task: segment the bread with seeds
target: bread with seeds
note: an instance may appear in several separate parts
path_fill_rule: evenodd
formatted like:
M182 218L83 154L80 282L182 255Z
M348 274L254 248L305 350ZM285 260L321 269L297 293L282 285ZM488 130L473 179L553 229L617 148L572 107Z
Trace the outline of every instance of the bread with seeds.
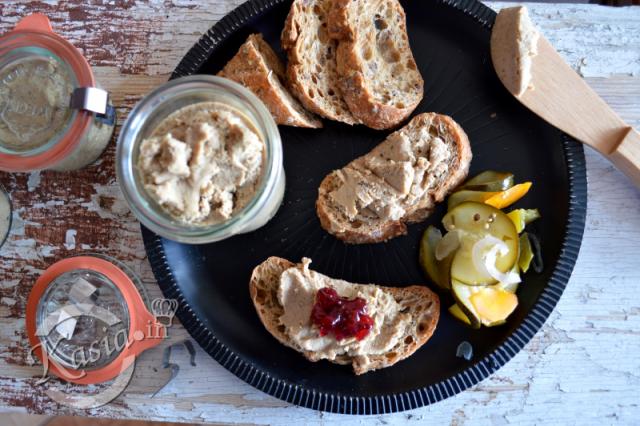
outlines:
M396 127L412 113L423 98L424 82L415 62L408 39L405 13L398 0L339 0L334 2L329 18L329 36L338 41L336 57L337 72L342 95L354 117L367 126L377 129L386 129Z
M251 34L235 55L217 75L232 80L246 87L262 100L269 110L277 124L297 127L312 128L319 128L323 125L318 118L304 109L300 103L290 94L284 83L286 79L284 66L276 54L260 34Z
M260 319L267 330L281 343L299 352L312 362L326 359L336 364L351 365L356 375L391 366L408 357L427 342L434 332L440 315L440 302L438 296L426 287L416 285L402 288L378 286L371 284L354 284L341 280L333 279L308 269L309 260L297 265L285 259L277 257L270 257L254 269L250 281L250 295ZM291 305L283 295L282 282L287 280L286 276L293 274L302 275L304 279L312 281L318 287L332 287L340 293L361 294L370 294L393 305L393 316L388 312L374 311L375 307L384 305L374 303L375 299L370 299L371 306L367 305L367 314L373 316L374 322L382 324L379 333L390 332L389 328L393 328L393 339L387 342L387 346L381 347L369 354L355 354L349 349L350 341L345 341L339 351L335 349L338 345L332 336L320 336L319 332L310 322L310 312L316 296L313 292L304 295L306 302ZM304 329L302 335L307 339L315 339L312 344L293 336L300 336L300 329ZM300 326L293 325L288 317L298 317ZM287 288L293 295L297 289L304 294L304 288ZM314 346L316 350L309 350L309 346ZM287 304L287 308L283 307L282 300Z
M404 127L388 136L386 140L365 155L354 160L341 169L331 172L320 184L316 207L322 228L345 242L355 244L380 242L407 233L407 224L424 221L439 202L463 181L467 175L472 155L469 140L462 128L450 117L434 113L425 113L416 116Z
M281 37L281 43L288 56L287 75L290 89L305 108L323 117L352 125L359 123L351 113L340 91L336 66L336 55L337 41L328 37L328 17L333 4L333 0L293 0Z

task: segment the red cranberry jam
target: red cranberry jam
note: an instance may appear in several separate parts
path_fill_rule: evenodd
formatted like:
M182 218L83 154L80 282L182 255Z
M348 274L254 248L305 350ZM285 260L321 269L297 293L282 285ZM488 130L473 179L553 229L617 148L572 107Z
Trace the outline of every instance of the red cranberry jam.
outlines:
M365 338L369 333L374 323L373 319L366 313L366 301L361 298L356 298L352 300L339 296L337 292L331 288L326 287L321 289L317 292L316 299L311 315L311 322L319 327L321 337L332 332L337 340L341 340L345 338L354 337L359 341Z

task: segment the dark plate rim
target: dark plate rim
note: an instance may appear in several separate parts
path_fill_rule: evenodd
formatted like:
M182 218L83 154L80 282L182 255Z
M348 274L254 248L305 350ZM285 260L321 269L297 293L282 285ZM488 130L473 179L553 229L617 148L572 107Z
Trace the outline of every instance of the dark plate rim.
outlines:
M366 415L399 412L429 405L457 394L482 381L504 365L530 341L549 316L559 300L568 282L578 256L584 230L587 204L587 191L586 168L583 145L563 134L563 144L569 180L569 205L567 226L558 261L547 285L529 313L513 333L490 354L447 380L407 392L374 396L358 396L323 393L310 388L272 377L268 371L260 370L220 342L210 330L206 328L188 304L168 264L161 238L143 227L143 240L153 272L165 297L177 299L179 305L177 316L185 328L204 350L225 368L242 380L267 394L296 405L316 410L344 414ZM236 8L217 23L193 46L178 65L171 78L175 78L196 73L220 42L224 40L249 20L286 0L249 0ZM496 14L493 10L476 0L436 0L441 4L450 6L470 16L487 29L492 27Z

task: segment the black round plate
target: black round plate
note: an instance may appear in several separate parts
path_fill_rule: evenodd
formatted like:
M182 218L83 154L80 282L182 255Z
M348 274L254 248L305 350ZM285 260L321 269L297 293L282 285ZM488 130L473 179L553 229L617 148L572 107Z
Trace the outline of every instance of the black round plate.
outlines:
M427 224L438 224L444 212L443 205L424 223L411 226L408 235L381 244L353 246L343 244L321 229L314 208L318 185L326 174L370 150L389 133L325 121L324 130L309 130L281 127L287 183L284 203L275 218L260 230L210 245L188 246L165 240L143 229L145 244L154 273L166 297L179 299L178 317L197 342L220 363L243 380L271 395L301 406L339 413L370 414L400 411L427 405L458 393L490 375L517 353L542 325L561 296L575 262L582 237L586 208L585 163L582 147L523 107L502 87L493 70L489 54L489 36L495 13L475 0L403 1L407 16L410 43L425 81L425 97L416 112L433 111L450 115L464 127L471 141L474 156L470 175L489 169L513 171L518 181L533 181L533 188L519 206L539 208L543 217L532 227L542 243L545 267L542 274L527 273L518 293L520 304L506 325L472 331L453 319L445 310L452 302L448 294L441 294L443 312L433 338L414 355L392 367L356 377L348 366L339 366L326 362L310 363L298 353L279 344L261 325L248 294L248 281L253 268L273 254L297 262L305 255L313 259L312 268L322 273L354 282L402 286L426 282L417 262L419 239ZM197 73L216 73L252 32L262 32L266 40L279 51L279 38L291 1L248 1L219 22L192 48L177 68L173 77ZM463 340L472 343L474 354L470 362L456 356L456 348Z

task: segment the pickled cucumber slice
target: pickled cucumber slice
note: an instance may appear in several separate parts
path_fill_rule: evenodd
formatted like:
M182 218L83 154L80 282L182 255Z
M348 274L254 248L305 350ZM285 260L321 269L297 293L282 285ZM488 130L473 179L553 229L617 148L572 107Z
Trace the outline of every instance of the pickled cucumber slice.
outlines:
M449 313L456 318L462 322L468 325L471 325L471 322L460 307L456 304L455 304L448 308Z
M528 271L534 256L531 244L527 233L521 234L519 239L520 245L520 253L518 261L518 266L523 273L525 273Z
M421 239L419 253L419 259L421 267L430 280L439 285L439 278L437 264L435 257L435 248L440 240L442 239L442 235L440 231L433 226L429 226L425 231Z
M501 193L499 192L488 192L469 190L460 190L450 195L447 202L448 211L450 211L457 206L462 203L468 201L472 201L476 202L483 203L494 196Z
M513 173L493 171L485 171L476 176L464 183L461 189L466 189L476 191L486 191L497 192L506 190L510 188L514 185L514 178Z
M461 310L469 321L469 325L473 328L479 328L481 324L480 318L477 313L475 308L471 302L470 297L481 288L467 285L452 278L451 285L452 294L456 302L456 304Z
M451 275L453 279L469 285L483 285L496 283L496 279L485 273L477 270L472 259L472 251L474 244L486 235L490 235L505 242L508 248L507 255L498 255L496 261L496 268L502 272L510 271L518 261L519 249L519 239L515 226L506 214L491 206L474 202L464 202L449 212L443 219L443 225L449 231L457 230L460 234L460 246L453 259L451 267Z
M524 229L526 225L541 217L540 212L536 209L514 209L506 215L513 221L515 226L518 233L521 233Z
M460 246L460 233L455 230L449 232L440 240L436 246L435 253L435 257L436 261L440 261L453 254Z

